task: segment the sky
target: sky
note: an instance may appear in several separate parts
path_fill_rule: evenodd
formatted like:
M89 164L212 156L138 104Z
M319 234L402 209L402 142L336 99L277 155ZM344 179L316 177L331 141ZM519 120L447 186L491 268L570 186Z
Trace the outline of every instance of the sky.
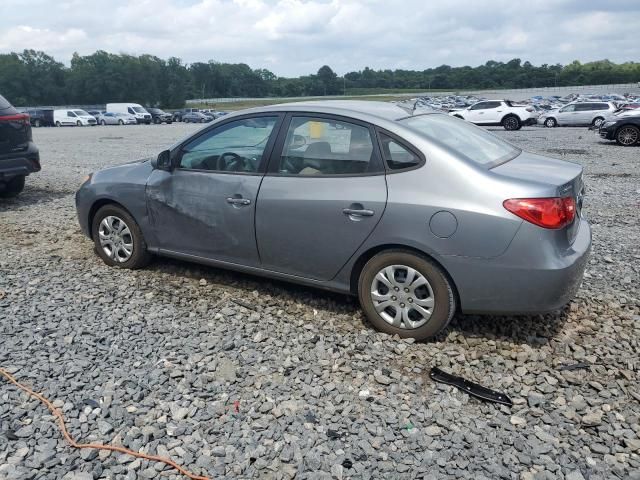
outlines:
M347 0L0 0L0 53L30 49L42 50L68 65L74 51L84 56L99 49L114 53L152 54L162 58L178 57L187 63L211 60L247 64L253 68L266 68L280 76L295 76L314 73L325 63L340 74L365 68L422 70L444 64L455 66L484 64L488 60L507 61L515 57L530 61L533 65L592 61L606 58L615 62L640 61L640 48L637 43L640 21L640 0Z

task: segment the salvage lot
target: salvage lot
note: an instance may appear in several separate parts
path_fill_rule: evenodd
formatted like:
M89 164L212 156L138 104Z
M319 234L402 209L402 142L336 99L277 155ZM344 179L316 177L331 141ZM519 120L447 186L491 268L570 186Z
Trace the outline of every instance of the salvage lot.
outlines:
M72 194L89 171L156 153L200 126L177 124L156 126L38 129L33 132L41 152L43 171L28 178L25 192L17 199L0 203L0 363L20 380L61 403L72 434L82 441L112 441L143 452L170 456L195 472L217 478L312 478L483 478L590 479L635 478L640 470L640 416L639 359L640 189L638 169L640 149L605 143L584 128L525 128L516 132L491 129L524 149L584 164L587 189L585 212L593 224L594 246L584 283L575 301L561 313L531 317L486 317L457 315L445 335L433 342L419 344L378 333L366 324L355 299L240 274L164 259L139 272L110 269L93 254L91 242L79 233ZM45 408L0 381L0 478L181 478L162 465L111 454L72 450L65 444ZM450 387L434 384L427 374L433 365L507 393L516 403L512 409L479 402ZM587 368L560 370L562 364Z

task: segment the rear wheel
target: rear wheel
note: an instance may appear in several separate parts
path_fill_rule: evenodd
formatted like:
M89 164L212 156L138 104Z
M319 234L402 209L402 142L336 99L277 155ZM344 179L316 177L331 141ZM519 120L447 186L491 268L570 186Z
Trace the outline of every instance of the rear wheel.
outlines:
M147 250L147 246L142 233L138 225L128 212L122 208L115 205L106 205L98 210L93 220L92 227L92 234L97 253L107 265L122 268L135 269L144 267L150 261L151 255Z
M604 119L605 118L600 117L596 117L595 120L594 118L591 125L594 127L598 127L603 123Z
M389 250L373 257L365 265L360 275L358 289L360 303L367 317L376 328L387 333L424 340L437 334L447 326L453 316L456 306L455 298L451 284L441 269L427 258L405 250Z
M25 176L18 176L12 178L4 184L0 184L0 198L12 198L16 196L21 193L24 188L25 184Z
M61 127L61 123L60 121L56 121L55 124L56 127Z
M507 115L502 121L503 128L506 130L511 130L509 131L517 130L521 128L521 124L520 120L517 116L513 115Z
M41 127L41 121L38 119L37 118L34 122L34 126L37 127Z
M640 129L632 125L625 125L619 129L616 133L615 138L617 143L622 146L631 146L639 142L640 136Z
M100 122L102 126L106 126L106 122L107 121L103 120Z
M549 128L552 128L557 126L557 121L553 118L547 118L544 123L545 126Z

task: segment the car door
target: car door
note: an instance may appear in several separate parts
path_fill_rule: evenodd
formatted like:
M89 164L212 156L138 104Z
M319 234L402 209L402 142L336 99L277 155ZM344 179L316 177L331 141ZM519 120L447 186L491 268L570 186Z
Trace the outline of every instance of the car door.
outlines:
M559 110L557 117L557 121L559 125L570 125L576 120L575 117L578 114L575 110L576 104L572 104L564 107Z
M485 123L489 124L500 123L502 118L503 114L502 102L498 101L491 101L486 103L484 110L479 111L479 114L482 114L481 123Z
M295 113L288 115L271 158L268 173L264 178L258 196L256 216L256 239L263 268L282 273L323 281L332 279L369 236L383 215L387 197L386 180L374 131L370 125L348 118L327 115Z
M594 103L580 103L575 105L575 114L573 118L574 120L573 125L590 125L593 115L594 107Z
M255 212L256 200L266 165L266 159L273 146L282 116L274 114L237 117L197 133L171 151L173 169L169 171L157 169L152 172L147 184L147 206L155 240L160 250L166 253L177 253L254 267L259 265L255 236Z
M488 102L480 102L471 106L463 115L465 120L475 123L481 122L484 117L485 110L487 107Z

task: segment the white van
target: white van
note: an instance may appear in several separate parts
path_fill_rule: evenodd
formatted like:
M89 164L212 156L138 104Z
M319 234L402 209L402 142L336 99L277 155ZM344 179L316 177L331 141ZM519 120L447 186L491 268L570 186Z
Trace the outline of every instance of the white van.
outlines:
M89 125L93 126L97 125L97 119L85 111L80 109L56 109L53 113L53 118L55 126L59 127L62 126L85 126Z
M134 103L107 103L106 106L106 111L110 113L127 113L132 115L136 117L138 124L143 123L147 124L151 124L152 120L152 116L141 105Z

